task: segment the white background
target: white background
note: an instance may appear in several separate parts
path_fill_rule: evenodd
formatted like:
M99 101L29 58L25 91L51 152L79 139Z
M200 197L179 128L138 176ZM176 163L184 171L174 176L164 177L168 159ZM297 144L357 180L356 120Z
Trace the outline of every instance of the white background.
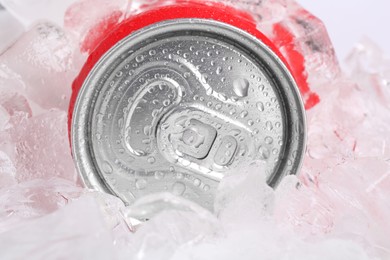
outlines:
M329 33L337 52L339 59L344 59L349 52L356 43L365 36L371 39L376 43L384 50L387 57L390 57L390 0L321 0L296 0L312 13L321 19L326 24Z

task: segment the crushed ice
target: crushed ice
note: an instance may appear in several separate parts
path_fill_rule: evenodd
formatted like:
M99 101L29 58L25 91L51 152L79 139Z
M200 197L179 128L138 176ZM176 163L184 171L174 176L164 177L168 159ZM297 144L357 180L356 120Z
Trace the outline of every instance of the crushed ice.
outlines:
M108 8L97 9L94 1L78 1L66 11L65 4L54 9L53 1L32 1L2 0L3 4L26 24L34 24L19 40L0 55L0 259L260 259L390 259L390 167L389 163L390 151L390 63L376 45L366 39L358 44L347 59L347 69L341 73L322 23L305 13L292 1L246 1L236 6L256 12L260 30L273 37L272 24L279 23L294 34L297 46L304 54L309 86L322 100L308 111L308 147L300 177L286 177L275 192L265 184L260 167L249 166L244 172L232 174L222 182L213 214L195 204L169 194L164 194L143 198L132 206L126 208L119 199L82 188L73 164L68 141L67 122L67 110L72 82L93 45L105 32L92 30L107 26L139 11L140 2L114 1L98 0ZM54 14L66 14L64 27L54 25L50 22L35 22L38 18L57 20L58 16L24 15L28 8L33 8L35 2L44 10L56 10ZM298 13L307 19L299 22L293 19ZM154 215L147 223L141 224L135 219L148 219ZM84 13L89 13L88 19L82 20Z

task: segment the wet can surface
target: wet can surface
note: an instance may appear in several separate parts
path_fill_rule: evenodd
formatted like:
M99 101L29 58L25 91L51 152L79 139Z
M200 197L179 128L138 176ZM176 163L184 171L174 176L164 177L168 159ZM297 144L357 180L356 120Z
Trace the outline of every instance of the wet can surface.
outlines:
M179 7L167 7L166 17L158 15L161 11L152 11L129 20L101 44L89 60L75 83L71 111L71 135L72 149L78 170L87 186L116 195L129 205L140 197L153 193L168 191L191 200L211 210L219 181L229 172L236 172L253 162L264 162L269 185L276 186L284 176L297 173L301 163L305 145L305 121L304 110L299 91L292 76L279 55L275 53L267 39L258 32L254 35L254 28L247 30L239 18L236 23L227 12L235 9L228 8L217 11L215 6L199 5L195 11L188 3Z

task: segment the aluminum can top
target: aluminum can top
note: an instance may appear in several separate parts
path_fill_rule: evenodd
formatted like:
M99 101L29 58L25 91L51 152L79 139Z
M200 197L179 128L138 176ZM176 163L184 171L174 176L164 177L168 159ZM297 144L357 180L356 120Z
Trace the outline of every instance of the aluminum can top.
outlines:
M284 176L297 173L302 161L305 145L305 114L299 91L289 71L279 57L262 41L246 32L229 24L206 19L175 19L157 23L130 34L107 51L94 66L79 91L74 109L71 130L72 151L78 168L87 186L116 195L129 205L139 197L158 192L170 192L196 202L208 209L213 209L213 201L219 182L228 172L236 172L254 162L263 163L269 186L275 186Z

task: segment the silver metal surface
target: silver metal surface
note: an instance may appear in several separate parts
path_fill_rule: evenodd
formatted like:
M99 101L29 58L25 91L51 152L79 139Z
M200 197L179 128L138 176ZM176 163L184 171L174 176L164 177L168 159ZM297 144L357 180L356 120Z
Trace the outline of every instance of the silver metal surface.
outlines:
M297 86L283 63L267 46L251 35L232 26L214 21L197 19L180 19L160 23L143 29L130 35L107 52L95 66L84 83L76 103L72 127L72 146L77 167L87 186L114 194L130 205L137 198L151 193L170 191L174 194L190 199L209 209L213 208L213 200L218 184L227 172L237 171L254 161L265 162L269 185L274 186L286 175L298 173L305 146L305 121L304 110Z

